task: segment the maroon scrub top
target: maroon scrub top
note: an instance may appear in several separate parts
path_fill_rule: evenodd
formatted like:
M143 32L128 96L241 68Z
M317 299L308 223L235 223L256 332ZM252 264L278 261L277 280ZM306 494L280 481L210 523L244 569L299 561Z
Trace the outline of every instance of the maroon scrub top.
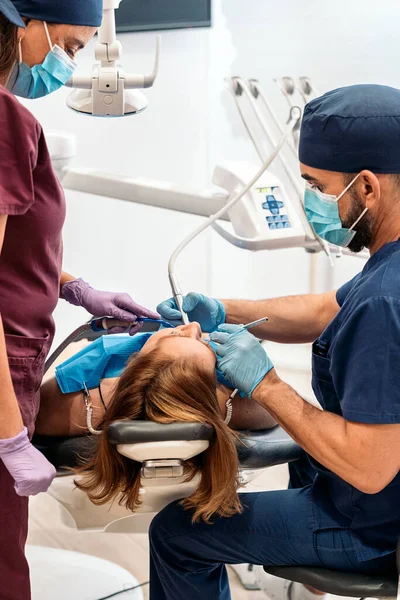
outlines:
M11 94L0 86L0 214L8 214L5 237L0 257L0 308L8 348L12 346L14 336L46 340L48 346L54 335L54 323L52 315L58 301L62 259L62 239L61 232L65 217L65 201L63 191L51 163L42 128L34 116ZM24 343L17 339L20 347Z

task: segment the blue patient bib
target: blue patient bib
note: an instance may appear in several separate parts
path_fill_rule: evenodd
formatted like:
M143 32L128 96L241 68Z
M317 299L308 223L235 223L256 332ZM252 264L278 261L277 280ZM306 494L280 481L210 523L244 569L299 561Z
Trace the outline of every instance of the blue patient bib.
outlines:
M130 357L141 350L153 333L143 333L132 336L126 334L104 335L58 366L57 365L55 375L60 389L63 394L84 390L84 384L89 390L98 387L102 379L119 377L124 370ZM229 381L225 379L221 373L217 371L217 379L220 384L233 388Z
M102 379L120 376L132 354L139 352L152 334L147 332L133 336L126 334L104 335L93 342L57 367L55 375L60 389L64 394L84 390L84 383L89 390L98 387Z

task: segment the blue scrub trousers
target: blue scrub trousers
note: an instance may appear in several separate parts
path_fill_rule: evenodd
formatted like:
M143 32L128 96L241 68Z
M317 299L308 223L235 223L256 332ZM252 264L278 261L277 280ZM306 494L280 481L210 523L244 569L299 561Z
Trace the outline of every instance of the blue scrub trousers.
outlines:
M395 569L394 554L365 562L358 562L352 544L350 530L335 529L313 532L311 486L298 489L241 494L244 510L242 514L227 518L215 518L212 524L199 523L191 525L191 511L186 511L176 502L169 505L153 518L150 530L150 600L231 600L225 564L251 563L258 565L303 565L358 572L379 573Z

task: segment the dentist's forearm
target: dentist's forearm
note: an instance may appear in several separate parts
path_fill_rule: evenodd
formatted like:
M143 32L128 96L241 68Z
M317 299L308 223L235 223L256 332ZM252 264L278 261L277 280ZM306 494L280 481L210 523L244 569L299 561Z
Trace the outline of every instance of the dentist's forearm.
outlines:
M267 316L269 321L252 330L253 334L262 339L283 343L308 343L317 339L325 328L338 312L339 306L336 301L336 291L323 294L314 294L294 296L252 301L244 300L222 300L226 313L226 322L234 324L247 323Z
M300 446L318 462L361 491L368 493L377 493L391 481L399 469L400 447L398 440L400 425L372 425L347 421L343 417L317 408L301 398L293 388L281 380L272 369L252 393L252 398L267 410Z

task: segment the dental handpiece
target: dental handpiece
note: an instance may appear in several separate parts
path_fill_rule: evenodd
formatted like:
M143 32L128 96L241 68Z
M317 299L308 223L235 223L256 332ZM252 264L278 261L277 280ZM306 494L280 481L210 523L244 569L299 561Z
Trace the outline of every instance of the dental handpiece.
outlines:
M182 321L185 325L189 324L189 319L187 315L183 309L183 300L184 298L178 282L173 272L169 272L169 278L171 290L178 310L181 314Z
M110 317L99 317L101 318L92 319L91 323L91 327L93 331L106 331L114 327L124 327L127 329L133 325L143 322L151 322L156 323L166 328L172 328L175 326L170 323L162 319L156 319L144 317L137 317L136 321L129 322L123 321Z

